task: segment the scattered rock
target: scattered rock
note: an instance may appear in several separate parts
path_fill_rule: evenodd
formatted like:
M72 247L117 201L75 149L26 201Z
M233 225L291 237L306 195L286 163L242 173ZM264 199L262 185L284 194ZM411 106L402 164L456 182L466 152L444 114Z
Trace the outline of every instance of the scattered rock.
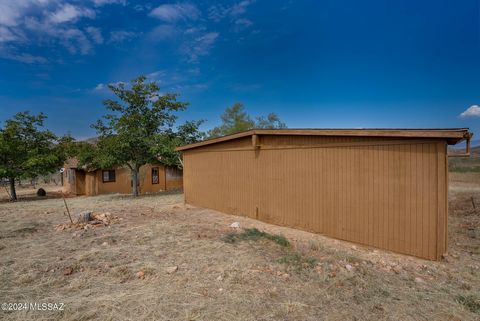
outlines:
M142 271L140 271L136 273L135 276L139 279L144 279L145 277L145 273Z
M85 223L90 221L91 219L92 212L90 211L82 211L84 212L77 213L75 214L76 222L79 223Z
M352 265L348 264L344 267L350 272L354 270L354 267Z
M232 228L240 228L240 223L238 222L234 222L229 226Z
M66 275L71 275L73 272L73 268L69 267L65 268L63 271L63 275L68 276Z
M215 279L218 281L222 281L223 279L222 275L220 275Z
M395 266L391 269L397 274L400 274L402 270L399 266Z
M422 278L418 277L417 277L414 279L416 283L425 283L425 282Z
M108 246L108 243L107 242L103 242L102 245L103 246Z
M60 224L54 226L56 231L72 230L86 230L99 227L110 227L110 223L111 224L122 219L114 216L108 212L102 213L96 213L89 211L85 211L74 215L76 223L70 224L72 223Z
M480 238L480 230L478 230L475 228L468 228L467 231L467 235L471 238Z
M451 263L453 261L451 256L448 254L444 254L443 253L442 258L446 263Z
M166 270L167 273L170 274L174 273L178 270L178 266L171 266L173 267L168 267Z
M46 196L46 192L43 188L39 188L37 191L37 193L36 193L38 197L44 197Z

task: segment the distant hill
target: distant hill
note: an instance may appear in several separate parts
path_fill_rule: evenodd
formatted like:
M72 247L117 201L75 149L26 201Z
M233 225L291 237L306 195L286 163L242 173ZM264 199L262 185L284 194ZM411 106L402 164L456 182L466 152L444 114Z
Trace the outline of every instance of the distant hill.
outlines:
M480 140L475 140L471 141L471 157L474 158L480 158ZM465 151L466 145L465 147L465 142L463 142L459 144L454 146L449 146L448 151L453 154L458 153L464 153Z
M460 172L464 173L471 172L480 172L480 146L477 139L476 144L472 144L471 150L469 158L465 157L449 157L448 161L449 165L449 172ZM461 154L465 152L465 144L462 146L455 146L455 148L449 146L449 154L453 154L457 153Z
M85 139L81 142L84 142L95 145L96 144L98 143L99 138L97 137L93 137L91 138Z
M471 153L472 157L479 158L480 158L480 145L478 146L472 147L471 149Z

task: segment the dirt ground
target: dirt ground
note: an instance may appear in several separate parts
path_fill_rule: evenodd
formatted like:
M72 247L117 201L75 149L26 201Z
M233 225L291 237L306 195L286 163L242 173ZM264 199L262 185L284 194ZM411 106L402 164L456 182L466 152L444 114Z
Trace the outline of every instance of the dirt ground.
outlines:
M449 255L441 262L433 262L342 242L318 235L224 214L211 210L184 206L182 193L171 193L134 198L118 195L69 198L67 202L75 213L86 210L110 214L115 220L108 226L97 225L88 229L58 229L55 225L67 222L63 202L50 186L47 193L58 197L41 200L34 196L34 190L22 190L19 194L28 200L14 203L0 202L0 303L28 302L65 304L63 311L0 311L0 320L281 320L480 320L480 173L452 173L450 177ZM240 238L243 229L254 227L267 233L284 235L292 245L284 246L275 242L276 237ZM240 230L229 227L234 222L240 222ZM478 208L473 210L472 197Z

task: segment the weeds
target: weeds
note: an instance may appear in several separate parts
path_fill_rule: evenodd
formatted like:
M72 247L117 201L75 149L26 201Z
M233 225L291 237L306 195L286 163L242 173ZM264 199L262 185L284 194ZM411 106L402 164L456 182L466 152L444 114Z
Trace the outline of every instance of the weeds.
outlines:
M480 172L480 160L477 158L455 158L457 159L453 159L449 160L449 171L452 172L464 173L473 172Z
M310 240L309 243L310 250L315 251L319 251L323 249L323 247L320 243L316 241Z
M223 241L227 243L235 243L237 240L237 234L233 233L229 233L225 235L222 238Z
M23 237L34 233L38 231L36 227L34 226L32 227L26 227L22 228L12 231L9 233L4 235L0 235L0 239L11 238L19 237Z
M250 228L248 229L244 229L244 231L240 233L229 233L222 237L224 242L230 243L234 243L238 241L244 240L248 240L257 241L263 238L270 240L278 244L283 247L287 247L290 246L290 242L282 235L272 234L262 231L261 231L256 228Z
M480 166L451 166L449 169L450 172L466 173L471 172L480 172Z
M480 314L480 298L474 295L470 295L462 296L464 295L459 295L456 299L458 303L462 304L465 308L474 313Z
M307 257L302 255L298 253L294 253L292 254L288 254L283 256L279 259L278 260L279 263L285 264L293 269L297 271L300 271L304 269L309 269L313 268L316 264L317 263L317 259L313 257Z
M340 251L336 252L332 255L338 260L345 261L352 264L359 263L363 262L361 261L363 260L359 257L351 253L349 253L345 251Z

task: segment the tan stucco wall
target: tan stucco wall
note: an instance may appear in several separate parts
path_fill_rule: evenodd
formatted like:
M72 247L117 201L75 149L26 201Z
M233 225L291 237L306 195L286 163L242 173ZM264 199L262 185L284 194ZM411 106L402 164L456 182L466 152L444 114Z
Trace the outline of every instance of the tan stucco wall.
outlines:
M145 165L140 168L139 179L139 190L141 194L154 193L166 190L165 181L165 170L163 165ZM132 192L131 177L130 170L127 168L116 168L115 173L116 178L115 182L103 182L102 175L103 170L96 170L96 178L98 194L104 194L115 193L128 194ZM159 184L152 184L152 167L159 167Z
M65 166L63 191L67 194L84 195L90 196L102 194L111 194L115 193L126 194L130 194L132 191L130 170L127 168L115 168L115 182L103 182L102 174L104 170L97 170L89 172L75 169L75 181L70 184L67 173L70 168ZM177 177L166 181L165 167L162 165L154 165L148 164L140 168L139 179L139 190L140 194L156 193L162 191L173 189L179 189L183 187L183 179ZM159 171L159 180L158 184L152 184L152 167L158 167Z

